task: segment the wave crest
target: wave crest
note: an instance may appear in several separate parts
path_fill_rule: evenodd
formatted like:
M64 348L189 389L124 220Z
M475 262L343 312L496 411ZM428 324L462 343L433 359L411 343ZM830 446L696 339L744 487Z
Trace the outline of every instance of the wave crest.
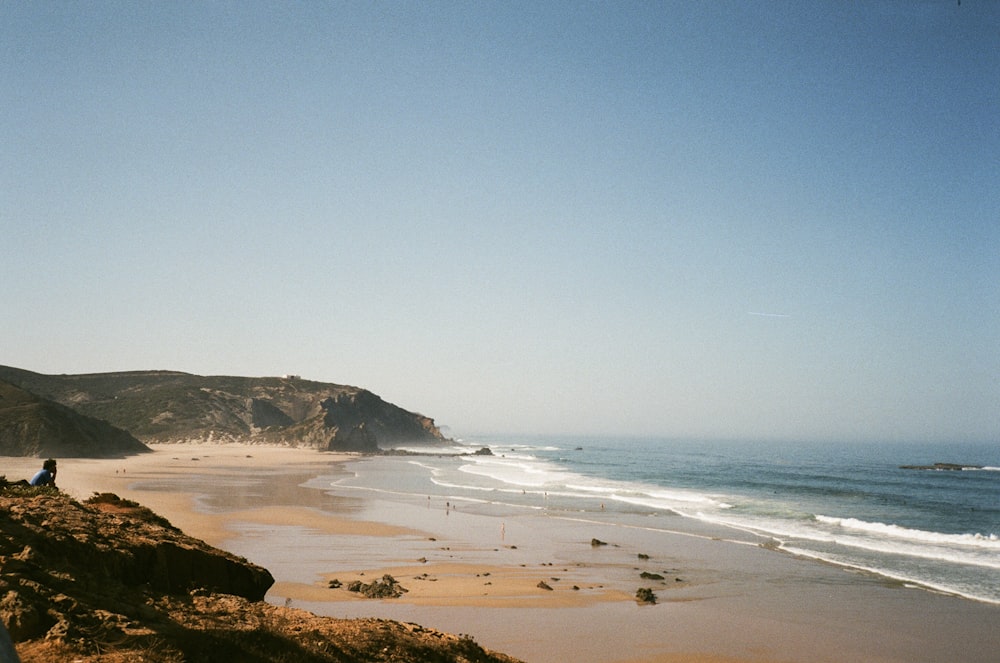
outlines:
M839 518L820 515L814 516L817 522L849 530L859 531L882 536L924 543L972 546L1000 550L1000 538L995 534L982 534L978 533L964 534L950 534L912 529L893 524L865 521L853 518Z

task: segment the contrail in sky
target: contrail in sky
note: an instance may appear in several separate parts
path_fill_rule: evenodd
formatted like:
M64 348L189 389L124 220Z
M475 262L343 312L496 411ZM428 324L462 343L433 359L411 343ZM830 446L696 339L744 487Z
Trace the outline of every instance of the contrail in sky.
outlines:
M751 315L764 317L785 318L791 317L787 314L764 312L748 311L748 314Z

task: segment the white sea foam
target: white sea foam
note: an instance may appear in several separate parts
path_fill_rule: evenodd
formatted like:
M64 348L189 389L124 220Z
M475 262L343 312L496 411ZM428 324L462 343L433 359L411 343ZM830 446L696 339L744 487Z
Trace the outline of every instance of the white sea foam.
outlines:
M582 456L578 470L575 457L564 449L516 444L491 444L494 456L428 457L409 459L435 487L433 494L520 509L545 510L550 516L587 518L591 513L595 522L645 527L655 532L670 527L686 528L678 518L671 521L658 516L672 513L731 529L735 542L759 546L761 536L775 540L783 550L896 579L930 589L995 603L1000 602L1000 590L993 581L1000 566L1000 532L986 532L963 534L927 531L935 527L931 519L923 530L891 524L888 509L884 522L812 514L849 512L850 506L841 504L836 493L828 503L818 492L804 496L780 490L764 492L734 488L729 494L726 481L715 482L710 473L708 485L723 486L716 492L698 489L687 471L689 463L644 466L632 472L631 463L639 459L614 458L606 468L594 462L611 456L598 454ZM986 474L1000 471L995 462L976 471L980 477L953 478L963 484L995 481ZM729 541L726 530L695 525L691 532L712 531L712 537ZM422 489L416 476L407 485L418 495ZM394 482L384 487L390 491L406 489ZM686 485L671 485L674 472ZM593 475L611 471L618 477ZM560 458L546 460L553 450ZM483 445L465 447L466 453ZM753 535L741 538L736 531ZM802 481L811 480L807 470Z
M853 530L890 538L916 542L943 545L956 545L977 547L1000 552L1000 538L995 534L952 534L933 532L911 529L892 524L877 522L869 522L852 518L840 518L819 515L815 517L818 522L848 530Z
M589 498L613 501L664 511L673 512L686 505L696 505L721 509L732 508L731 504L694 491L677 489L668 491L661 487L590 477L571 472L549 462L531 457L509 456L504 457L492 456L473 457L459 468L462 472L487 478L518 487L544 490L550 497Z
M873 553L983 568L1000 569L1000 558L996 555L996 547L958 546L948 543L946 539L934 542L923 540L886 537L864 530L846 530L836 525L825 524L820 522L775 520L759 518L731 519L724 516L710 516L699 512L698 517L706 521L772 536L779 539L785 545L807 547L816 554L822 554L816 549L832 545L867 556ZM945 538L952 535L938 535Z
M460 484L444 481L432 476L431 479L431 483L436 486L455 490L465 490L483 492L497 492L496 488L485 486L475 486L467 484Z
M827 554L793 546L786 546L782 549L789 553L800 556L827 562L877 575L943 593L983 602L995 604L1000 604L1000 597L993 596L973 588L960 587L939 582L925 578L916 577L917 574L910 574L850 561L836 555Z
M567 488L571 490L600 494L613 495L621 490L620 486L614 485L587 485L571 483L566 485Z
M540 487L548 485L561 485L566 472L555 466L513 458L499 459L484 456L462 465L459 469L463 472L474 475L478 475L513 485L527 487Z
M658 487L654 487L636 483L616 482L608 480L591 480L590 484L583 481L565 484L565 488L579 493L611 497L621 501L654 508L665 508L670 509L679 503L692 504L711 505L729 509L729 505L720 502L707 495L691 491L677 490L668 491ZM582 479L590 479L585 477L578 477Z
M796 539L827 543L836 543L836 539L831 535L815 529L809 529L792 520L780 520L757 517L729 517L725 513L711 514L701 511L693 513L681 513L683 515L717 525L721 525L739 530L782 540Z
M605 479L577 474L552 463L535 457L510 454L506 457L498 456L467 457L459 468L461 472L498 482L501 486L468 485L452 476L445 480L434 470L436 485L456 490L516 492L500 486L515 487L518 493L525 489L553 498L592 499L603 503L616 503L672 513L784 540L836 545L872 553L897 555L991 568L1000 568L1000 539L994 534L948 534L909 529L895 525L819 515L812 520L790 513L785 517L771 517L742 512L735 515L732 501L696 491Z
M710 506L722 509L729 505L704 496L678 493L674 494L656 494L640 493L638 494L616 494L612 496L614 500L628 504L677 513L685 515L686 508L694 505L702 507Z

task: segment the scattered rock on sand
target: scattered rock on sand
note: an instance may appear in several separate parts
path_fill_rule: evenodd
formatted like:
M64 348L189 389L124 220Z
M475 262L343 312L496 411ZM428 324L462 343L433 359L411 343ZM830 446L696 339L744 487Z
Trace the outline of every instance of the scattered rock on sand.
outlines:
M638 603L656 604L656 599L655 594L651 588L639 588L636 592L636 599Z
M543 581L540 581L537 585L538 588L549 591L553 591L553 588Z
M382 599L385 598L398 598L408 591L404 588L390 574L385 574L381 578L366 584L359 581L353 581L347 586L348 591L359 593L368 598Z

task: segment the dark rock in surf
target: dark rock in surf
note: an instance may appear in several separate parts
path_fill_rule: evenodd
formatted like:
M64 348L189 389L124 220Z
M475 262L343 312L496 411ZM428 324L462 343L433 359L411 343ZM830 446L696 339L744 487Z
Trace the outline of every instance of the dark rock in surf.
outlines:
M980 465L972 465L949 463L944 463L938 462L931 465L902 465L899 469L914 470L947 471L979 470L984 468Z

